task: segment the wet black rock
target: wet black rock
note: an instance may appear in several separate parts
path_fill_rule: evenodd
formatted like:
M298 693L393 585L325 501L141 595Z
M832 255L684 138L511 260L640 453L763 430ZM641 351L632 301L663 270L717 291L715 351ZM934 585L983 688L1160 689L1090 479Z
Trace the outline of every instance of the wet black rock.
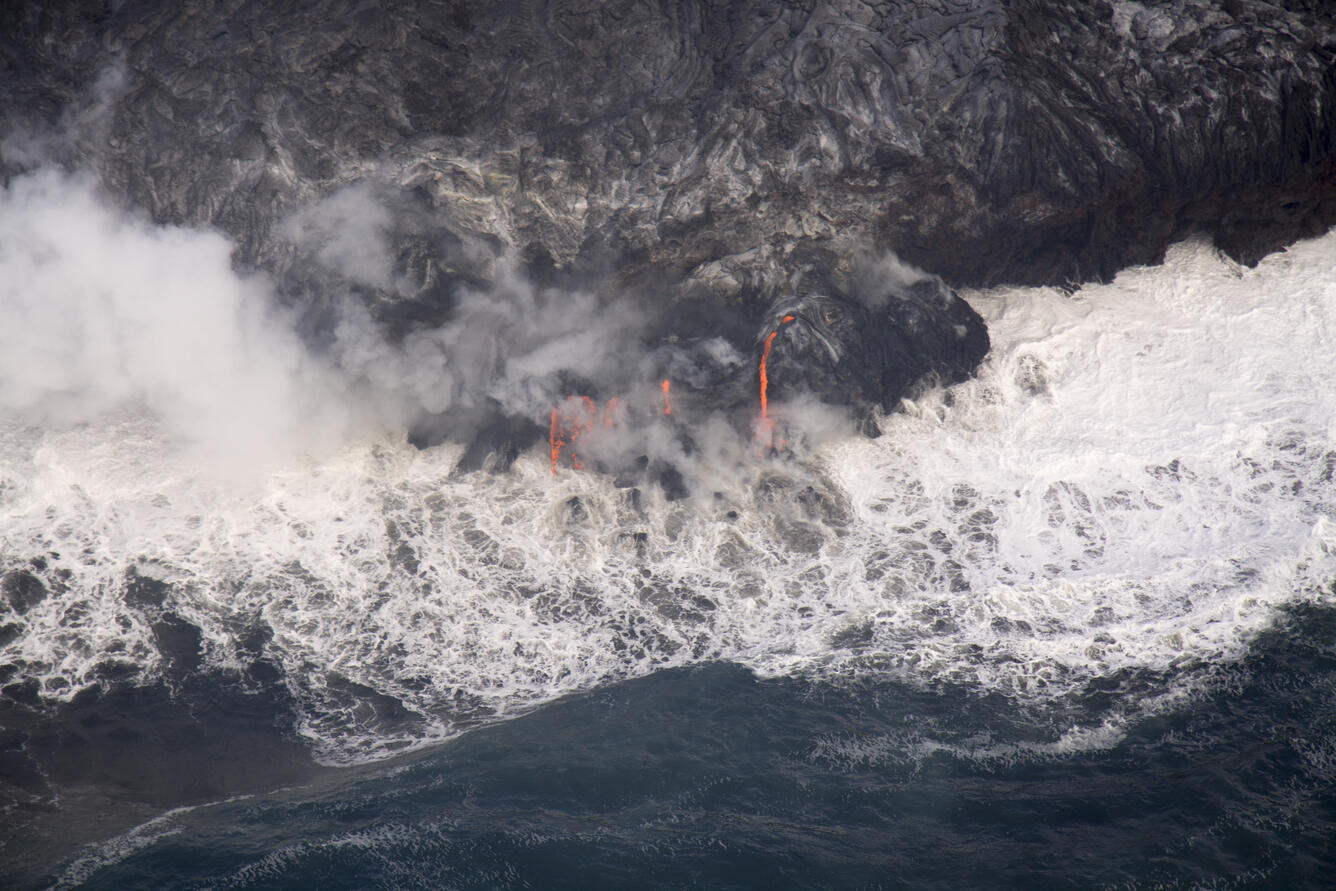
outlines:
M0 624L0 647L6 646L18 637L22 631L22 626L16 623Z
M545 431L538 425L527 419L506 415L493 400L486 400L484 405L462 417L458 412L423 416L410 431L408 436L410 443L419 448L425 448L438 444L459 429L473 429L477 431L456 465L454 474L459 475L478 470L507 471L521 451L541 439Z
M665 465L658 471L656 480L664 494L665 500L674 501L686 498L690 493L682 474L675 466Z
M878 431L870 412L875 406L890 411L927 384L953 384L971 377L991 347L984 321L967 302L955 295L936 276L924 276L915 281L882 280L880 290L864 294L861 302L842 298L835 293L811 293L780 300L771 307L758 335L758 363L766 369L764 389L769 401L804 392L815 395L825 404L849 406L870 436Z
M193 672L203 663L202 634L198 627L174 614L168 613L151 626L155 641L160 652L172 670L179 673Z
M160 580L140 574L133 566L127 573L123 594L126 603L137 608L150 610L162 607L170 588L168 584Z
M566 525L581 525L589 522L589 512L580 496L572 496L565 501L561 509L561 517Z
M0 581L0 591L11 609L20 615L25 613L48 597L47 588L37 576L26 570L13 570L4 574Z
M743 303L769 297L803 259L822 255L841 265L858 250L887 248L957 284L1099 280L1130 264L1155 262L1170 240L1200 229L1243 262L1336 222L1336 12L1323 0L1114 2L918 0L880 4L735 2L387 2L364 7L328 0L307 4L28 1L0 12L0 116L16 132L77 132L71 142L49 141L44 151L71 165L93 168L110 191L162 221L217 226L239 241L238 260L270 270L318 328L326 295L352 292L398 332L445 318L458 284L490 281L498 254L511 251L540 283L615 272L613 284ZM286 227L322 198L355 185L386 207L393 272L352 274ZM42 154L10 145L2 172L12 176Z

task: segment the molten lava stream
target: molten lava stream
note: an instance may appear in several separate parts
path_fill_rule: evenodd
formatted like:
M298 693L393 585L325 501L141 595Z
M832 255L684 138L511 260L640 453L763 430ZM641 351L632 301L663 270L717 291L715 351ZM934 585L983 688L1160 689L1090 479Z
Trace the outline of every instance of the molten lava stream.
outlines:
M561 449L564 444L562 437L564 430L559 420L559 409L555 408L551 412L551 417L549 435L552 474L556 474Z
M556 474L563 449L568 446L572 447L570 454L573 469L584 469L573 447L581 435L592 430L601 416L594 400L587 396L569 396L563 404L550 411L549 442L552 474ZM617 425L616 412L621 400L617 397L611 397L601 413L602 425L608 429ZM660 385L663 396L663 415L672 415L671 392L671 381L665 378Z
M765 340L759 366L760 399L761 415L761 429L771 440L770 446L773 447L773 422L769 419L768 408L768 360L774 340L784 325L795 320L796 316L786 315L782 319L779 327L769 334Z
M570 454L573 469L583 469L583 465L573 449L581 434L592 431L599 417L598 407L593 399L587 396L571 396L561 405L551 411L549 431L549 439L552 473L556 473L560 460L562 449L568 445L572 447ZM612 428L615 424L614 413L620 401L614 396L608 402L602 414L603 426Z

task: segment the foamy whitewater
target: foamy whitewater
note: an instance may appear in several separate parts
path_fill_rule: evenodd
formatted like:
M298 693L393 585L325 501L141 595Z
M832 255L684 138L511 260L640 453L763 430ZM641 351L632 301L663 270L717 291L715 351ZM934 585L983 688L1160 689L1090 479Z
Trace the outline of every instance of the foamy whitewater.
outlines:
M67 700L118 664L143 683L165 675L150 624L166 610L202 629L205 670L238 671L259 654L281 667L315 753L330 763L379 757L609 681L707 660L732 660L764 675L800 675L837 684L870 676L999 692L1041 713L1100 679L1135 671L1158 680L1118 699L1095 725L1065 729L1058 745L1107 745L1127 720L1208 686L1284 606L1323 594L1336 572L1336 362L1336 234L1296 245L1245 270L1198 241L1173 246L1162 267L1135 269L1071 295L1050 289L1006 289L965 295L988 321L994 349L975 379L883 419L881 438L833 437L798 461L704 462L695 472L707 485L683 503L646 489L638 499L597 473L552 468L541 448L522 456L511 474L449 479L459 446L416 451L333 370L309 355L270 307L266 283L233 274L220 235L152 226L101 208L87 183L54 174L13 184L0 207L0 567L31 567L53 593L30 610L4 655L51 700ZM125 599L130 571L170 584L161 612ZM410 720L385 721L348 691L365 688L403 703ZM839 758L876 758L876 740ZM72 214L84 222L75 234L60 222Z

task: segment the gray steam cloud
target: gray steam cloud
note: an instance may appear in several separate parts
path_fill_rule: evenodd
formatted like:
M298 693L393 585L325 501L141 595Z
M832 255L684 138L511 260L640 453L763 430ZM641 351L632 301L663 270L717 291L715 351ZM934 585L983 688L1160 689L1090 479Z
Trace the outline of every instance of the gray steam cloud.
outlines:
M891 250L880 253L863 255L855 259L850 280L850 294L872 310L883 309L893 299L907 295L915 286L924 282L941 282L940 278L924 271L902 260ZM949 291L943 283L940 290L949 295Z
M491 290L464 289L446 325L414 331L393 348L359 305L345 301L333 349L341 369L379 393L396 393L408 404L436 414L454 408L470 408L492 399L508 414L539 420L564 396L561 380L573 376L603 387L627 371L627 353L637 341L645 323L642 313L627 301L608 302L587 292L538 289L505 265Z
M312 450L344 436L353 421L337 373L306 350L274 306L266 281L237 275L231 264L232 243L218 233L154 225L140 216L122 214L99 197L91 177L44 169L15 178L0 194L0 409L55 423L81 422L129 403L148 407L175 432L238 457L263 457L281 442Z
M359 183L336 191L290 214L277 228L277 236L300 246L325 268L358 285L388 290L398 290L389 240L393 222L389 209L377 199L373 186L368 183Z
M317 354L297 335L294 320L279 307L273 284L262 274L242 275L231 264L233 244L218 232L154 225L141 214L121 212L99 194L92 177L45 168L17 177L0 194L0 410L50 423L77 423L131 403L148 408L177 435L237 460L263 460L285 454L326 450L353 437L405 429L418 414L471 408L492 400L507 414L542 420L565 396L562 381L576 379L612 389L634 376L644 317L629 301L607 301L590 293L538 289L504 265L493 288L462 292L446 325L413 332L394 345L348 289L329 345ZM282 230L351 285L395 287L388 212L369 187L344 189L291 216Z
M346 377L382 402L388 398L403 412L438 413L493 403L507 414L541 421L564 396L563 381L581 380L597 388L624 386L638 359L639 341L648 323L644 311L629 301L598 296L589 291L537 287L523 277L509 257L501 256L492 265L494 280L487 288L461 287L453 297L449 320L440 326L414 329L392 346L381 327L373 322L363 303L350 293L342 295L330 355ZM359 285L402 297L413 294L415 285L395 269L392 198L366 182L335 191L291 214L279 227L279 234L344 284Z

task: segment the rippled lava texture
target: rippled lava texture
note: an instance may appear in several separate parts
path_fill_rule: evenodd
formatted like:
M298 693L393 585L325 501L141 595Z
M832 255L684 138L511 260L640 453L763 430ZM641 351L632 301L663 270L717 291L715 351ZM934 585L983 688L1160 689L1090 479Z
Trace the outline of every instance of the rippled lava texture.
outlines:
M162 222L216 225L239 241L239 260L279 275L288 301L319 302L322 273L271 231L292 210L343 185L369 181L394 203L399 280L394 289L360 288L374 315L398 329L443 317L458 283L488 281L497 254L513 247L539 282L611 274L618 288L641 284L753 306L796 268L840 265L861 247L890 248L955 285L1103 280L1125 265L1157 262L1169 240L1200 229L1245 263L1336 220L1336 12L1324 1L1047 2L478 2L96 2L7 4L0 18L0 119L17 129L60 128L70 102L99 122L51 150L64 163L96 170L108 187ZM6 176L34 163L8 153Z

